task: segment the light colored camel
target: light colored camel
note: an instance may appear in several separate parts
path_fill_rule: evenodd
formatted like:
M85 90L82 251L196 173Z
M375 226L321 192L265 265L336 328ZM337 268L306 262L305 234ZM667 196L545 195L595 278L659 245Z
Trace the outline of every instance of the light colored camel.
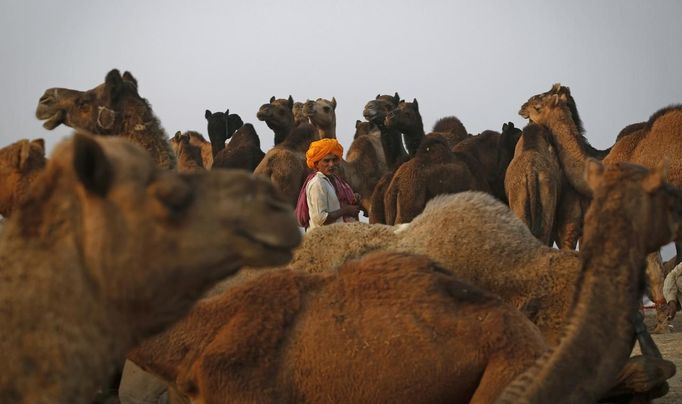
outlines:
M319 98L314 101L310 100L307 100L303 107L303 114L308 118L310 123L316 128L318 139L325 138L336 138L336 118L335 111L337 103L334 97L330 100Z
M127 71L122 75L115 68L107 74L104 83L88 91L80 91L62 88L49 88L40 99L36 111L36 117L45 121L43 125L49 131L62 124L87 133L98 135L111 135L124 137L140 145L148 151L158 166L162 168L170 169L175 167L175 155L169 143L168 137L154 114L148 101L139 95L136 79Z
M283 142L292 130L295 128L293 110L294 102L291 95L286 99L276 99L273 95L267 104L263 104L259 109L257 113L257 117L260 121L264 121L267 125L274 133L274 145L276 146Z
M200 146L193 144L191 140L193 132L189 131L184 133L177 131L174 137L170 139L171 146L176 156L176 169L180 172L191 172L205 169L203 157L204 153L204 149ZM204 141L208 147L207 149L210 155L211 149L210 143Z
M436 285L422 268L429 265L446 280L457 270L404 253L377 252L353 261L373 250L400 248L402 243L427 245L431 252L452 249L452 244L433 245L434 240L400 239L418 225L417 220L405 228L360 224L335 224L308 232L302 250L324 245L329 249L297 257L292 271L276 271L202 302L174 328L146 341L129 356L144 368L172 383L175 388L197 402L249 401L254 402L337 402L341 401L376 402L415 401L492 402L511 376L546 348L526 324L526 318L515 313L499 324L500 307L491 298L475 299L484 312L473 306L434 310L444 293L457 300L480 293L476 286L460 283L458 288ZM593 255L577 261L571 293L581 297L573 322L580 325L567 328L568 339L579 340L584 353L576 356L600 369L598 380L592 380L578 360L566 359L574 371L562 377L567 387L583 394L575 385L589 385L589 397L601 398L615 382L624 365L630 377L618 381L617 388L631 387L640 375L660 384L674 372L674 365L662 359L637 357L625 365L632 345L632 307L638 296L637 286L646 253L667 242L676 229L681 197L667 190L659 172L652 173L635 166L610 167L604 172L599 164L591 173L596 197L587 220L585 246ZM547 251L505 207L491 196L481 193L463 193L434 199L424 212L442 233L445 213L452 211L454 201L478 207L479 212L468 210L477 220L488 218L483 230L513 228L522 239L509 239L521 250L525 242ZM615 282L624 286L613 291L613 297L595 299L593 295L604 293L602 283ZM623 241L610 226L627 226L632 236ZM617 255L609 254L603 243L620 245ZM472 244L485 238L481 235L470 241L460 233L458 239ZM595 311L603 318L589 322L584 318ZM662 374L638 366L643 363L658 367ZM562 396L552 390L554 399L546 402L559 402ZM452 324L445 313L452 313L458 320ZM622 313L618 305L625 303L629 309ZM319 271L319 277L308 275L306 271ZM534 282L547 280L540 273ZM512 245L506 244L506 253L512 252ZM608 356L593 355L604 350ZM519 282L508 287L524 287ZM605 216L611 220L603 227ZM480 272L488 271L478 263Z
M380 252L347 263L337 270L315 275L288 270L273 272L200 303L171 330L145 341L128 356L135 363L170 382L174 388L194 402L218 403L231 402L434 402L438 401L484 403L491 402L512 378L531 364L546 348L538 331L524 316L493 295L460 281L424 256Z
M525 127L514 151L514 155L506 171L504 185L510 208L529 228L532 234L545 244L551 246L553 241L552 234L555 224L555 215L562 183L562 177L561 168L553 145L548 130L543 126L531 124Z
M28 191L30 185L44 168L46 163L44 141L43 139L35 139L30 141L26 138L4 147L0 149L0 194L0 215L6 218L10 216L13 210L26 198Z
M185 175L159 169L143 149L120 137L95 137L77 134L56 147L46 167L31 186L28 196L6 223L0 235L0 300L3 331L0 340L0 354L5 362L0 377L0 403L90 403L97 387L105 383L114 367L121 363L127 351L145 338L161 331L186 314L194 302L217 281L235 272L243 265L259 266L285 264L291 257L291 250L300 240L300 233L290 208L267 182L242 173L222 171Z

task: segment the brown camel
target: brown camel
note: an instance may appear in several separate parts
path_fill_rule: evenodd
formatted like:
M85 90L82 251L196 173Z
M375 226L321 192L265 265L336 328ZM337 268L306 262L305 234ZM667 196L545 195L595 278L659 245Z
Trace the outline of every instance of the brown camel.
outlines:
M330 100L319 98L314 101L310 100L307 100L303 107L303 114L308 118L310 123L316 128L319 139L324 138L336 138L336 119L335 110L337 103L334 97Z
M260 147L260 140L252 124L246 123L240 129L235 132L227 146L216 155L214 159L214 168L227 168L242 169L253 172L263 159L265 154Z
M56 147L46 167L32 185L26 199L6 223L0 236L0 303L5 309L0 312L3 327L0 354L5 362L0 377L0 403L90 403L98 386L103 385L112 370L132 347L145 338L162 331L188 312L194 301L216 282L246 265L262 266L284 264L291 258L291 250L300 240L300 233L290 208L267 182L242 173L225 171L184 174L160 170L144 150L124 139L77 134Z
M555 214L562 183L562 177L561 168L548 130L541 125L531 124L523 129L522 134L516 145L513 158L509 164L505 176L505 189L510 208L529 228L532 234L545 244L551 246L553 241L552 234L555 224Z
M225 148L227 140L231 138L236 131L243 126L244 123L238 114L230 114L229 109L224 112L218 112L212 113L208 108L205 112L205 117L207 121L207 130L211 145L212 157L216 156L219 152ZM205 167L210 168L212 165L212 158L211 160L211 165Z
M173 329L147 340L129 355L134 362L166 380L193 402L219 403L230 402L301 402L461 402L490 403L516 374L520 373L545 351L546 347L535 327L520 313L500 301L498 297L458 280L424 256L379 252L347 263L336 271L314 274L289 271L277 271L200 303Z
M417 100L414 98L412 103L401 100L397 107L388 113L385 118L385 126L389 129L394 129L402 133L407 151L410 156L414 156L421 142L425 135L422 119Z
M404 160L408 153L404 149L400 131L386 127L385 122L386 116L397 107L400 102L400 98L397 91L394 96L386 95L377 95L375 99L366 103L363 111L363 115L367 121L374 123L381 130L381 141L384 154L389 170L395 170Z
M294 102L292 109L294 120L294 126L298 126L302 124L310 124L309 118L305 115L304 110L304 103L300 102Z
M12 212L27 196L29 187L46 165L44 139L35 139L30 141L27 139L23 139L0 149L0 190L0 213L3 217L8 218Z
M507 199L504 184L506 174L506 170L514 155L516 144L521 134L521 130L515 127L511 121L502 126L502 133L491 130L487 130L477 135L467 137L455 145L452 149L453 151L466 154L480 163L480 169L475 172L483 179L487 181L492 194L500 200L507 203Z
M384 196L384 212L386 223L391 224L408 223L422 212L427 202L434 197L441 194L455 193L469 190L491 192L487 183L479 178L473 170L475 163L467 155L460 153L452 153L447 143L441 137L429 135L424 138L414 158L402 165L395 172Z
M618 163L605 167L595 160L589 160L587 164L586 184L591 187L593 199L585 217L584 236L580 251L582 257L578 295L571 311L565 334L557 345L549 350L533 365L508 386L496 402L507 403L595 402L606 395L629 358L632 348L633 320L639 309L646 256L671 241L678 231L680 209L678 196L671 201L671 194L662 174L658 171L651 173L639 166ZM673 366L665 373L669 378L675 372Z
M464 125L462 123L457 117L453 116L448 116L440 119L435 123L433 127L432 132L449 133L453 135L456 140L455 143L457 143L462 140L470 136Z
M177 131L174 137L170 140L172 148L176 155L176 169L180 172L191 172L205 169L203 159L203 150L201 146L197 146L190 141L192 133L199 135L198 133L189 131L181 134L181 131ZM204 142L209 145L208 149L210 153L210 143Z
M568 87L555 84L549 91L531 97L521 108L519 114L530 120L547 126L553 132L560 160L568 181L580 194L589 197L591 192L579 174L584 168L586 159L590 157L603 159L606 165L619 161L628 161L652 168L659 162L667 159L670 163L670 183L682 188L682 163L677 157L682 150L682 106L671 106L660 110L651 116L646 124L641 123L630 125L620 132L615 144L607 151L599 151L592 148L582 134L582 126L580 120L575 118L575 102ZM682 245L676 240L677 255L681 257Z
M213 147L211 143L205 139L203 135L195 131L186 131L187 135L189 139L189 143L194 146L199 148L200 150L202 164L204 168L209 169L212 167L213 161Z
M316 138L316 130L309 124L304 124L293 129L291 133L279 144L268 151L255 169L254 174L268 178L274 185L277 189L285 195L285 199L290 203L292 207L296 206L297 201L300 190L307 176L310 171L306 164L305 154L311 144Z
M263 104L259 109L257 113L257 118L261 121L266 122L267 126L274 131L274 145L276 146L283 142L295 126L294 121L293 109L294 103L293 99L291 95L286 99L276 99L273 95L268 104Z
M136 79L127 71L122 75L115 68L107 74L104 83L88 91L80 91L62 88L49 88L40 99L36 111L36 117L45 121L43 125L46 129L51 130L62 124L90 134L122 136L140 145L148 151L158 166L162 168L170 169L175 167L175 155L170 146L168 137L154 114L148 101L139 95Z

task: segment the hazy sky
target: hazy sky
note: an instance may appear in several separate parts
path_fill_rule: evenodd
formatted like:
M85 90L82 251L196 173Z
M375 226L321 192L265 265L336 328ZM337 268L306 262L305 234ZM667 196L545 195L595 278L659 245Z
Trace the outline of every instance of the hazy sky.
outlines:
M85 90L100 84L110 69L130 70L138 80L140 94L148 100L170 136L178 130L197 130L206 135L205 109L239 113L245 122L253 122L266 150L273 144L273 132L255 118L257 109L273 95L279 98L291 95L297 100L337 97L337 135L347 149L365 103L379 93L398 93L407 100L418 99L427 132L438 118L456 114L471 133L500 128L504 122L524 123L516 111L529 96L549 89L554 81L570 86L592 145L601 148L609 147L622 127L646 119L659 108L682 101L682 1L546 1L329 1L200 1L73 1L2 0L0 12L0 147L22 138L45 137L49 149L71 130L61 127L51 133L33 116L38 99L45 89L56 86Z

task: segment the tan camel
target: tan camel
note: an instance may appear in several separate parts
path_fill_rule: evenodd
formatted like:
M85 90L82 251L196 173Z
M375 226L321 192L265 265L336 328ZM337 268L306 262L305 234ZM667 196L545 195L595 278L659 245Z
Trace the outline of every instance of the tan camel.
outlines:
M294 126L298 126L302 124L309 124L310 122L309 118L304 112L304 103L300 102L294 102L292 109L294 120Z
M32 184L29 195L6 223L0 236L0 264L3 276L0 285L0 305L11 309L0 312L3 328L0 349L5 364L0 375L0 403L88 403L129 349L145 338L159 332L187 313L194 301L217 281L235 272L243 265L263 266L285 264L291 257L291 250L300 240L300 232L290 208L267 182L245 174L223 171L186 175L160 170L144 150L126 140L116 137L101 138L78 134L57 147L43 172Z
M259 137L251 123L246 123L234 133L226 147L217 153L214 158L214 169L221 168L238 169L242 169L253 172L263 159L265 154L261 149Z
M532 124L525 127L514 151L514 155L506 171L504 185L510 208L529 228L532 234L545 244L551 246L553 241L552 234L555 224L555 215L562 183L562 177L561 168L551 140L551 135L545 127L538 125Z
M430 135L424 137L414 158L399 167L395 172L384 196L384 212L386 223L391 224L407 223L414 219L418 214L422 212L427 202L434 197L441 194L449 194L471 190L478 191L491 192L486 181L480 179L474 169L476 162L471 160L467 155L460 153L452 153L447 143L441 137Z
M566 333L557 345L549 350L533 365L508 386L495 403L505 403L596 402L607 394L629 358L632 349L633 319L638 312L646 256L671 241L678 231L680 208L679 195L672 198L663 174L658 171L651 173L639 166L616 163L605 168L595 160L587 161L586 184L591 187L593 199L585 218L584 236L580 251L582 259L577 299L571 311ZM664 373L668 377L675 373L673 366Z
M204 158L204 166L209 169L212 165L212 158L226 147L226 143L238 129L242 127L244 123L238 114L230 114L229 109L224 112L216 112L214 113L207 109L205 112L205 117L207 121L207 130L211 145L212 154L211 155L211 165L206 165L207 158Z
M283 142L295 126L294 121L293 109L294 103L293 99L291 95L286 99L276 99L273 95L268 104L263 104L259 109L257 113L257 118L261 121L266 122L267 126L274 131L274 145L276 146Z
M191 172L205 169L203 159L204 149L200 146L192 144L191 137L193 132L189 131L184 133L177 131L174 137L170 139L171 146L176 155L176 169L180 172ZM207 151L211 152L210 143L204 141L208 146Z
M122 75L115 68L107 74L104 83L88 91L80 91L62 88L49 88L40 99L36 111L36 117L45 121L43 125L46 129L52 130L61 124L92 134L122 136L140 145L148 151L158 166L162 168L170 169L175 167L175 155L169 143L168 137L154 114L148 101L138 94L137 81L128 71Z
M194 402L218 403L231 402L441 402L490 403L514 376L529 366L547 348L537 330L522 314L503 303L495 296L457 279L423 256L380 252L347 263L336 271L314 274L289 271L277 271L200 303L172 330L147 340L129 355L134 362L171 383L174 388Z
M319 98L314 101L310 100L307 100L303 107L303 114L308 118L310 123L316 128L318 134L318 138L336 138L336 119L335 110L337 103L334 97L330 100Z
M307 176L310 171L306 164L305 154L309 147L311 142L316 139L316 132L312 125L304 124L293 129L286 139L268 151L255 169L254 174L270 179L276 188L285 195L285 199L290 203L292 207L296 206L297 201L300 190Z
M44 141L43 139L35 139L30 141L27 139L23 139L0 149L0 194L0 215L6 218L10 216L14 209L26 198L28 191L30 185L44 168L46 163Z

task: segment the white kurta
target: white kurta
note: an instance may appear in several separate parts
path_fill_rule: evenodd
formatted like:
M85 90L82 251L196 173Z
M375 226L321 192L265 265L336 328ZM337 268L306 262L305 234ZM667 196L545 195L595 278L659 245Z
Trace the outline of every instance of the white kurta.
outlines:
M666 277L664 281L663 290L664 297L666 300L666 302L677 301L682 300L680 294L680 288L682 288L682 277L679 275L682 275L682 263L676 266Z
M330 179L318 171L314 177L308 182L306 190L308 207L310 218L308 230L324 225L325 222L330 212L341 209L340 203ZM341 217L334 222L344 222Z

